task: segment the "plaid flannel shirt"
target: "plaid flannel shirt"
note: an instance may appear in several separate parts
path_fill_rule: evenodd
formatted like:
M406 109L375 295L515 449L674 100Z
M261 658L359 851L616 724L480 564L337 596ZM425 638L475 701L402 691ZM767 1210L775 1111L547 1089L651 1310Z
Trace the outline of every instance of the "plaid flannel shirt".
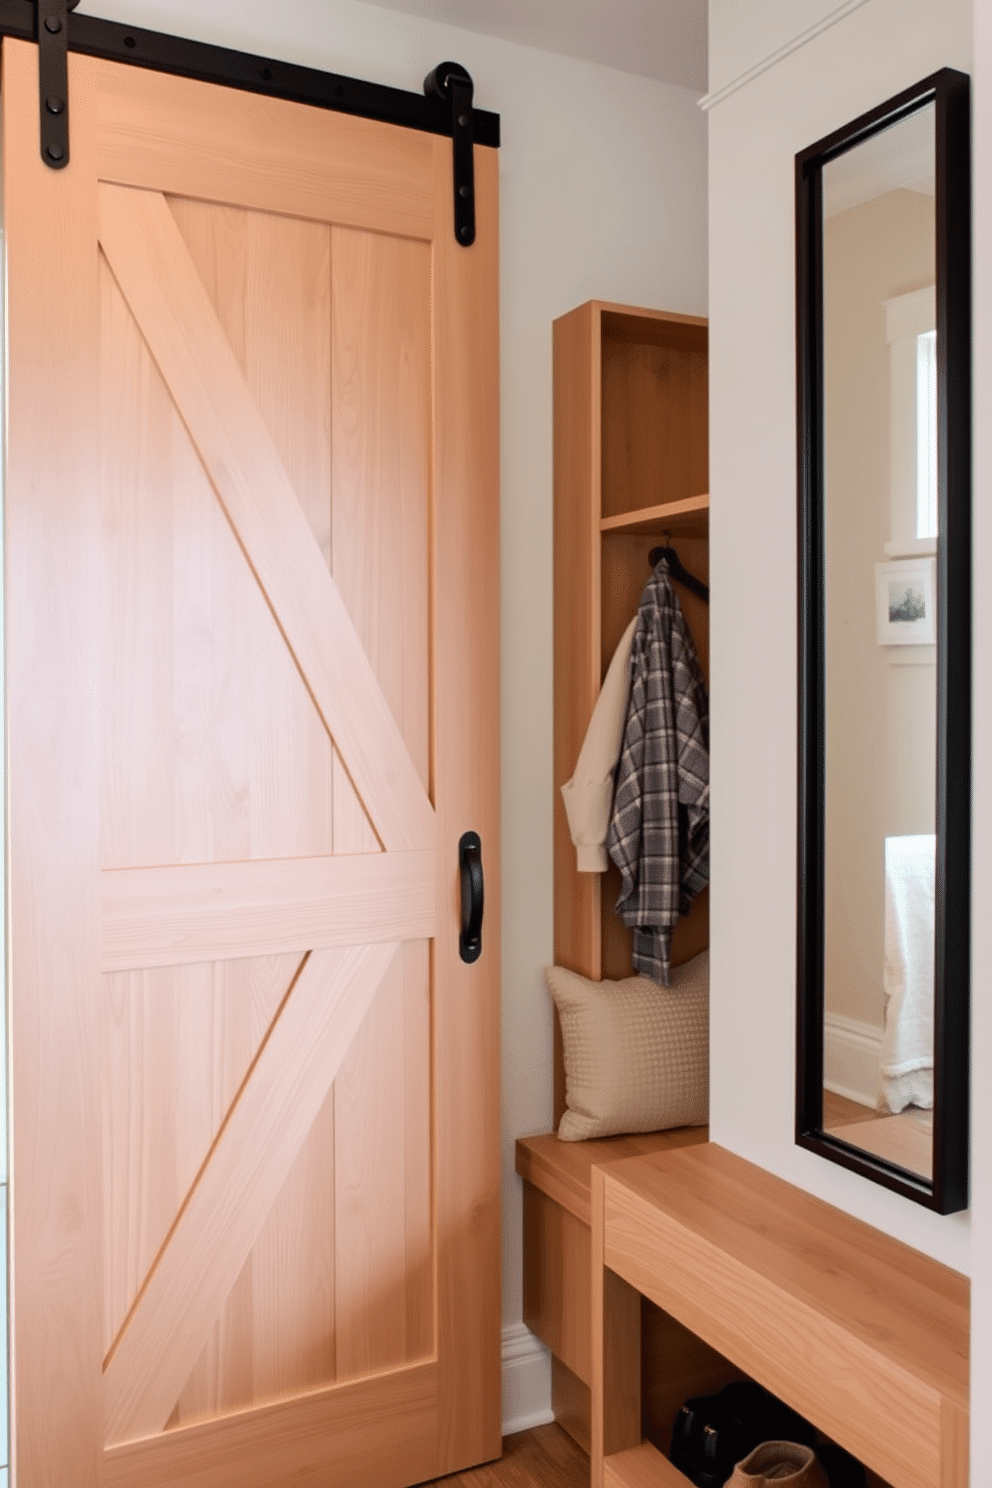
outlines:
M632 645L630 695L607 843L608 853L622 873L622 889L616 908L624 923L633 929L633 963L636 970L667 986L669 982L671 931L709 879L709 780L707 695L695 648L662 559L644 589Z

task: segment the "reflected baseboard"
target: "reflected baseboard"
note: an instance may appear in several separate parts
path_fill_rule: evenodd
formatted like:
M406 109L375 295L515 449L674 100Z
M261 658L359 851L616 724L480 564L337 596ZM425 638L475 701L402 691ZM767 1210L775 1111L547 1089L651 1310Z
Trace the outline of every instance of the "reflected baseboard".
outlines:
M832 1092L869 1107L875 1108L878 1089L878 1077L883 1031L880 1027L838 1014L827 1014L824 1019L824 1087Z

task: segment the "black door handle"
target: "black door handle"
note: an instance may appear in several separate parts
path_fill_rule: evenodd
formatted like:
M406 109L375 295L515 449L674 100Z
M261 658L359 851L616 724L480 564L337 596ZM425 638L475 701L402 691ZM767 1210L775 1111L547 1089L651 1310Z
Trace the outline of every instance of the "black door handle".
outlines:
M460 958L467 963L472 963L480 958L482 947L481 934L484 905L484 885L481 852L481 839L476 832L465 832L459 840L459 860L461 891L461 929L459 941Z

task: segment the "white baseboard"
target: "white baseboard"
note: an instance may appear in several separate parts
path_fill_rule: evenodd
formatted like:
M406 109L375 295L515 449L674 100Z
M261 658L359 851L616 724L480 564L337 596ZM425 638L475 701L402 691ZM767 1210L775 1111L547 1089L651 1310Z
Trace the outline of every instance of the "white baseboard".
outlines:
M521 1321L504 1327L502 1334L502 1433L506 1436L552 1421L551 1398L551 1357L549 1352Z
M873 1108L877 1101L882 1029L838 1014L827 1014L824 1019L824 1085L827 1090Z

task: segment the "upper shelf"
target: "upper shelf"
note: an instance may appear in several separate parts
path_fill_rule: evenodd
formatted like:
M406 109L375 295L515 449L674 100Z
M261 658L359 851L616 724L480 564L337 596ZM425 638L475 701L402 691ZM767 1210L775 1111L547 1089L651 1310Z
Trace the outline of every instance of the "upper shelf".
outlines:
M668 531L686 536L706 536L708 531L709 493L603 518L599 524L601 533L642 534L658 534Z

